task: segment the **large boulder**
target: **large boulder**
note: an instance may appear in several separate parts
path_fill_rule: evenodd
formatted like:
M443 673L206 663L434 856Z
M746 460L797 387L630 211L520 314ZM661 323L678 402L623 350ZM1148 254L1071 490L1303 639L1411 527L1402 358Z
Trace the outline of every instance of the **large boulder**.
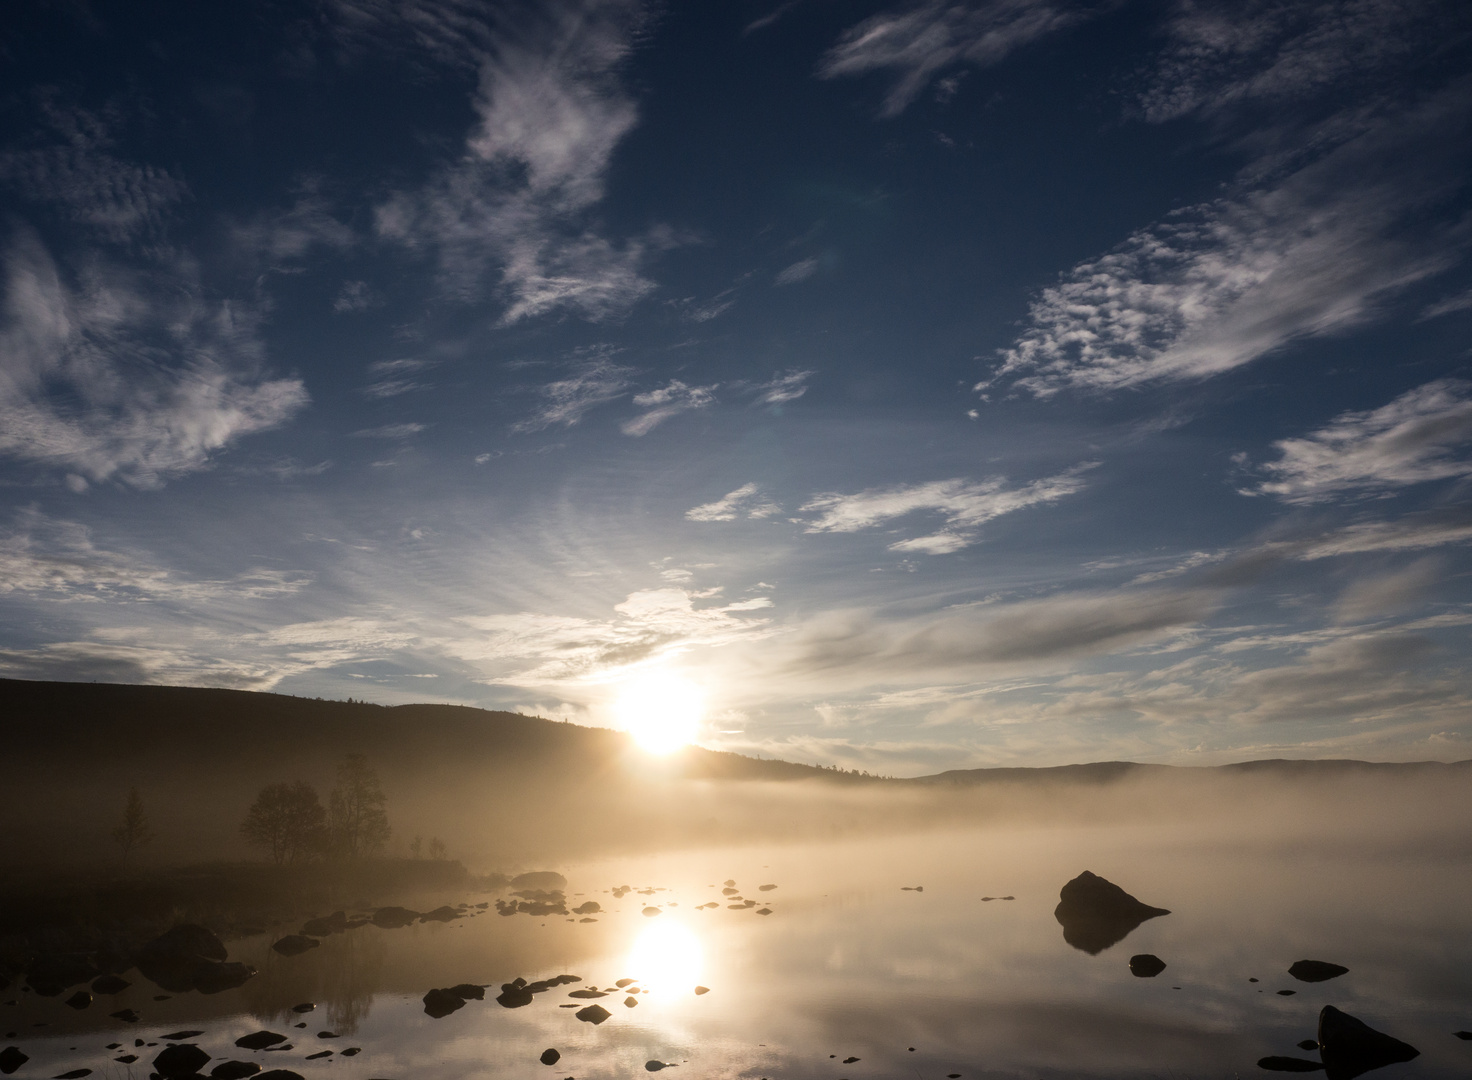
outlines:
M1332 1006L1325 1006L1320 1013L1318 1027L1318 1041L1328 1080L1348 1080L1387 1065L1411 1061L1419 1056L1419 1051L1410 1045L1370 1027L1358 1019Z
M1317 960L1299 960L1290 966L1288 973L1298 981L1313 983L1327 981L1347 973L1349 969L1341 965Z
M608 1010L597 1004L593 1004L577 1011L574 1015L578 1020L598 1025L604 1022L612 1015Z
M219 937L207 928L197 924L178 924L145 945L142 952L170 955L192 955L220 961L227 959L229 951Z
M92 957L84 954L42 954L35 957L26 973L27 982L37 994L51 997L58 996L67 989L80 983L87 982L99 974Z
M268 1047L287 1041L287 1036L268 1031L263 1030L241 1037L234 1042L237 1047L252 1050L262 1050Z
M465 999L448 989L431 989L423 996L424 1011L427 1015L437 1019L451 1014L465 1005Z
M293 934L284 937L273 943L272 949L281 955L289 957L296 956L316 948L320 945L320 941L315 938L301 934Z
M1167 966L1160 958L1152 954L1137 954L1129 959L1129 969L1134 976L1144 978L1153 978L1163 972Z
M12 1045L0 1052L0 1074L9 1075L17 1071L30 1058L23 1051Z
M163 1049L153 1060L154 1070L165 1080L175 1080L196 1075L210 1059L210 1055L195 1044L171 1044Z
M182 993L199 988L202 979L207 985L217 986L224 979L239 978L241 973L235 969L222 976L216 967L226 960L228 954L225 946L216 935L205 927L194 924L180 924L147 943L137 957L138 971L161 988L172 993Z
M194 981L195 988L202 994L212 994L239 987L257 974L257 968L241 962L220 962L205 960L195 966Z
M1055 909L1055 917L1062 927L1065 941L1073 947L1092 954L1097 954L1122 940L1138 926L1149 919L1170 914L1168 910L1144 904L1115 884L1086 870L1063 886L1060 892L1060 902Z
M105 974L92 981L91 986L93 993L113 995L121 992L132 985L129 981L115 974Z

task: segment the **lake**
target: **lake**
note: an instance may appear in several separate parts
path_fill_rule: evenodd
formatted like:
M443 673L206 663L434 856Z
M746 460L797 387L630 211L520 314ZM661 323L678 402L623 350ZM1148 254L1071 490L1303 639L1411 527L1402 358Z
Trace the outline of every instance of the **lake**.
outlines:
M1228 1077L1267 1075L1256 1063L1272 1055L1318 1060L1295 1044L1314 1037L1319 1009L1330 1004L1419 1049L1420 1057L1373 1073L1385 1079L1472 1076L1472 1043L1452 1034L1472 1027L1472 862L1459 834L1410 843L1383 836L1352 842L1323 830L1234 829L1229 816L1214 824L967 828L873 838L628 855L563 866L569 907L595 900L604 910L593 916L498 915L495 894L415 897L420 911L446 902L493 905L464 918L385 930L370 924L327 937L312 952L284 958L268 946L297 925L229 943L231 958L257 965L259 975L237 991L168 997L133 971L134 986L80 1011L10 986L0 1025L31 1058L13 1075L37 1079L89 1067L98 1078L145 1079L159 1047L133 1049L133 1040L198 1028L196 1043L215 1059L254 1061L314 1078L421 1080L492 1076L506 1080L598 1080L648 1075L647 1061L672 1064L676 1079L867 1080L871 1078ZM1086 869L1168 911L1094 954L1069 945L1054 914L1062 886ZM489 984L485 997L438 1019L425 1014L425 992L461 983ZM518 1009L495 1003L503 983L567 973L584 980L546 990ZM1298 981L1287 969L1302 958L1342 964L1349 972L1318 984ZM240 1051L233 1040L263 1028L291 1036L291 1051ZM1131 974L1130 956L1149 953L1168 965L1153 979ZM599 1025L577 1019L577 1011L595 1002L612 1014ZM142 1015L135 1025L106 1016L126 1006ZM615 991L595 1000L567 995L590 988ZM111 1060L130 1051L141 1055L131 1066ZM561 1055L554 1066L539 1060L549 1047Z

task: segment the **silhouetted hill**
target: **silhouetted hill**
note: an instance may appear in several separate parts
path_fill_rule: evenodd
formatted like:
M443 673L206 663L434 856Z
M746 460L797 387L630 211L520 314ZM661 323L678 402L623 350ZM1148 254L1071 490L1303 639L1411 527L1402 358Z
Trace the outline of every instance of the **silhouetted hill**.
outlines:
M1149 778L1187 777L1193 774L1233 775L1306 780L1325 780L1375 776L1404 777L1463 774L1472 780L1472 760L1449 763L1430 761L1397 763L1369 762L1345 759L1264 759L1214 766L1173 766L1116 761L1033 768L1001 767L957 770L916 778L913 783L970 787L999 783L1098 785Z

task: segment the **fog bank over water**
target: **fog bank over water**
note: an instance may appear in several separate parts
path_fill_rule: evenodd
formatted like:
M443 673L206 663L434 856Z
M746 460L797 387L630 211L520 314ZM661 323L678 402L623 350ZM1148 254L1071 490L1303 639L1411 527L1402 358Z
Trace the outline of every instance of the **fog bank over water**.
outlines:
M1253 836L1363 849L1471 852L1472 762L1391 764L1271 761L1207 769L1106 763L1050 769L968 770L912 779L888 779L690 748L659 758L640 751L623 732L445 706L383 707L239 692L9 681L0 685L9 712L33 719L8 737L9 779L0 798L5 821L4 856L12 866L98 868L116 865L119 853L110 838L133 788L142 797L155 838L133 857L139 866L258 858L238 831L252 802L266 784L305 781L326 797L344 754L362 753L382 780L391 831L384 853L407 857L413 838L439 838L448 854L477 872L543 867L604 856L707 846L852 840L907 832L977 828L1147 828L1250 841Z

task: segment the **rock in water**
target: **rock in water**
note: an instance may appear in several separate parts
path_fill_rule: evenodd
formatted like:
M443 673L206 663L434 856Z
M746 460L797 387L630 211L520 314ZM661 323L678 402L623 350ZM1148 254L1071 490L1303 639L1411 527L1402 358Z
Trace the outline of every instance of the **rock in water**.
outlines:
M58 1075L52 1080L81 1080L81 1078L91 1075L92 1070L88 1068L81 1068L68 1071Z
M319 946L320 942L315 938L300 934L294 934L283 937L272 945L272 949L281 955L289 957L299 955Z
M119 993L132 985L129 981L115 974L105 974L94 980L91 985L92 993L113 995Z
M649 906L642 909L642 914L647 917L653 917L661 914L660 908Z
M424 1011L427 1015L437 1019L448 1015L461 1008L465 1005L465 1000L448 989L432 989L423 996Z
M275 1069L256 1074L256 1080L305 1080L302 1076L294 1071L283 1069Z
M560 1052L554 1048L547 1048L540 1056L540 1060L542 1064L549 1066L555 1065L561 1058Z
M449 988L450 992L465 1000L484 1000L485 989L477 984L462 983Z
M66 999L65 1004L74 1009L79 1010L85 1009L89 1007L93 1000L92 994L87 991L79 990Z
M195 1076L209 1059L210 1055L194 1044L176 1044L168 1046L157 1055L153 1061L154 1070L166 1080Z
M462 917L463 913L452 907L446 905L420 915L420 922L426 922L432 921L445 922Z
M195 965L193 975L195 988L202 994L211 994L239 987L258 973L253 966L239 962L201 961Z
M237 1047L252 1050L259 1050L287 1041L287 1036L268 1031L263 1030L241 1037L234 1042Z
M1258 1068L1269 1071L1296 1072L1314 1072L1323 1070L1325 1066L1320 1062L1283 1056L1269 1056L1261 1059L1257 1062Z
M1318 1038L1321 1054L1329 1080L1348 1080L1387 1065L1411 1061L1419 1056L1419 1051L1398 1039L1373 1029L1358 1019L1331 1006L1324 1006L1319 1015Z
M16 1046L7 1046L0 1054L0 1074L9 1075L18 1070L30 1058Z
M709 988L704 986L696 986L694 989L694 993L698 996L711 992Z
M671 1067L677 1067L672 1063L666 1063L655 1059L651 1059L645 1063L646 1070L650 1072L656 1072Z
M293 1006L292 1011L299 1014L304 1014L314 1011L316 1007L314 1002L304 1002Z
M1291 976L1300 981L1313 983L1326 981L1340 976L1348 972L1349 968L1336 964L1314 960L1298 960L1287 970Z
M419 913L403 907L391 906L378 909L374 914L371 921L378 927L387 929L400 928L414 923L419 917Z
M261 1067L258 1063L230 1060L215 1066L210 1072L210 1076L218 1080L243 1080L261 1071Z
M1137 954L1129 959L1129 969L1134 976L1144 978L1152 978L1158 975L1166 969L1166 963L1153 954Z
M590 915L602 912L601 906L598 901L589 900L571 909L573 914L582 915Z
M577 1019L597 1025L602 1023L609 1018L612 1014L600 1005L594 1004L581 1009L574 1014Z
M1065 941L1073 947L1092 954L1096 954L1114 945L1148 919L1169 914L1168 910L1146 905L1111 882L1088 871L1084 872L1063 886L1054 916L1062 927Z

